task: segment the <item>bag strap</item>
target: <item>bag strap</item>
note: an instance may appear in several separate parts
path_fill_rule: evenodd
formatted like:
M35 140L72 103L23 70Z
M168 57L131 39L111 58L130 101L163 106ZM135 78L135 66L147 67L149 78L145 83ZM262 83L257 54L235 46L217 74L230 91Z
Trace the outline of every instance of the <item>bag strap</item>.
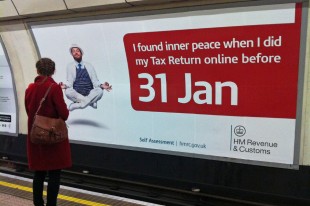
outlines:
M47 90L43 98L41 99L40 104L35 114L35 116L36 116L40 109L42 105L42 104L45 100L47 96L51 89L51 87L55 84L53 83L52 83Z

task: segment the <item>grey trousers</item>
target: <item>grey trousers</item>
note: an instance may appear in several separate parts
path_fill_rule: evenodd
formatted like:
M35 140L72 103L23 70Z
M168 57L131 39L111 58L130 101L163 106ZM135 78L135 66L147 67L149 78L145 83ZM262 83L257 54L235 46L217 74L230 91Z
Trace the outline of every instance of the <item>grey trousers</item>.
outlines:
M75 90L72 88L67 88L65 91L65 93L66 97L72 101L73 101L73 104L69 105L73 108L76 109L82 109L86 107L95 103L102 98L103 94L103 90L100 88L95 88L91 90L88 96L84 96L80 94ZM70 106L69 108L70 111Z

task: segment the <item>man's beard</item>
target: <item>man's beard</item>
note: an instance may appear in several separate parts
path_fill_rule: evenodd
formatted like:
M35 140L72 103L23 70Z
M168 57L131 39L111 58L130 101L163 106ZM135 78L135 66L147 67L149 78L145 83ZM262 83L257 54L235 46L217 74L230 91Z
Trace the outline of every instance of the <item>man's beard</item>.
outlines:
M73 57L75 61L79 62L79 64L82 60L82 57L78 58Z

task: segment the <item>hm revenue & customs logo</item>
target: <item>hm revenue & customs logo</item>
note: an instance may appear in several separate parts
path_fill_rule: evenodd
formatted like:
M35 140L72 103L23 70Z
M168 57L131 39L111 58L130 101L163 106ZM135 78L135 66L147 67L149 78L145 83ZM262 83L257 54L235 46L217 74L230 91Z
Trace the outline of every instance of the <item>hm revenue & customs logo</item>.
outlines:
M234 128L234 133L236 136L241 137L245 135L246 134L246 130L244 126L239 125Z

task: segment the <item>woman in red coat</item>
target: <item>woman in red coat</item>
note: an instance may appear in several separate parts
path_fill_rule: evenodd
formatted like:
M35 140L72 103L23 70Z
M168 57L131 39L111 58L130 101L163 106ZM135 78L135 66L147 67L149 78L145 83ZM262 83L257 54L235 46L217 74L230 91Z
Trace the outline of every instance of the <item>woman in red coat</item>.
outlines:
M60 184L60 174L61 170L72 166L70 145L68 139L62 142L51 145L40 145L31 143L29 136L33 122L34 116L45 93L50 85L52 85L51 89L42 105L38 114L44 116L54 118L62 118L63 120L67 120L69 113L63 95L61 87L51 78L55 71L55 64L50 58L41 58L36 64L38 76L35 78L34 83L31 83L26 90L25 95L25 106L28 117L27 153L28 159L29 169L34 170L33 187L33 201L35 206L43 206L44 204L43 195L44 181L47 174L48 174L47 201L46 206L57 206L57 200Z

